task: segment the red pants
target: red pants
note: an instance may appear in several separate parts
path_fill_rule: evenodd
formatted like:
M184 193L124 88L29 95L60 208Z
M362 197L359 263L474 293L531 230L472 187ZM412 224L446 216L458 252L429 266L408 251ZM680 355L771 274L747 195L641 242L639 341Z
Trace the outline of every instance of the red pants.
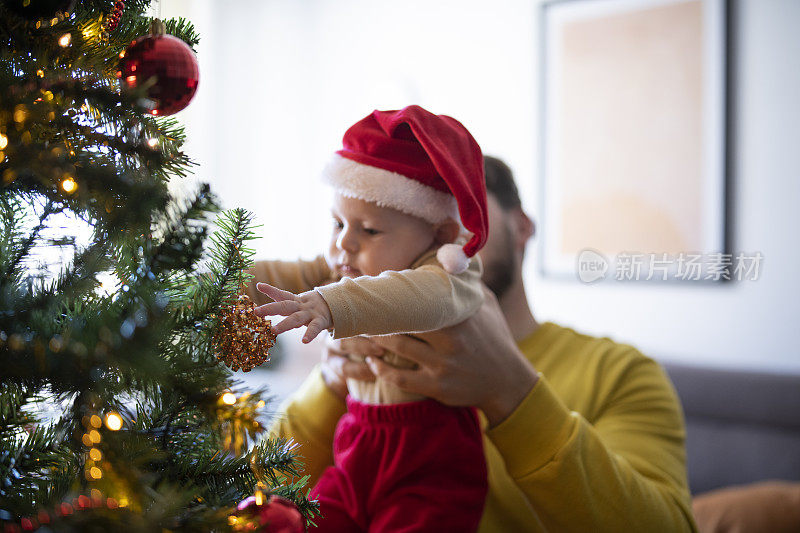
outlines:
M310 531L345 533L469 532L476 531L481 517L488 488L487 473L480 426L475 409L447 407L433 400L389 405L369 405L347 398L348 411L339 422L334 435L334 465L324 471L311 495L319 500L322 518L315 520L319 527Z

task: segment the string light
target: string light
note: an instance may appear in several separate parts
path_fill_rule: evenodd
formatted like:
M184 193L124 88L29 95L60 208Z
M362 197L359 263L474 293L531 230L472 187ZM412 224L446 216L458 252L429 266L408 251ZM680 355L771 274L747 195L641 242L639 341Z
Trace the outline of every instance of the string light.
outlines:
M95 466L91 467L89 471L89 475L94 479L98 479L102 478L102 473L101 469Z
M147 143L151 148L155 148L156 147L158 143L158 139L156 138L152 138L148 140ZM3 147L1 146L0 146L1 149Z
M98 415L92 415L90 418L89 423L92 427L96 428L100 428L102 424L102 421Z
M88 434L91 441L91 442L95 444L100 442L101 441L101 437L100 433L96 430L91 430Z
M60 37L58 42L61 47L68 47L71 43L71 33L65 33Z
M2 150L6 148L8 144L8 137L0 132L0 150Z
M89 455L90 459L96 462L101 460L102 456L102 454L100 450L96 448L91 448L89 452Z
M24 122L27 117L27 110L26 106L20 104L15 107L13 117L15 122L20 123Z
M67 177L61 181L60 186L64 192L70 194L74 192L78 187L77 182L71 177Z
M226 393L222 395L221 399L224 404L229 405L234 405L236 402L236 397L233 393L229 392L226 392Z
M123 424L123 420L116 412L111 412L105 415L105 420L106 426L113 431L117 431L121 429Z

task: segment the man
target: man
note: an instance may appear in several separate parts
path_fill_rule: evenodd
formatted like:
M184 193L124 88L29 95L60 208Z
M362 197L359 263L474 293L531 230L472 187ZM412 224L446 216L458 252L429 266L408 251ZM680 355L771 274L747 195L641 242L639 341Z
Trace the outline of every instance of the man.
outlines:
M485 157L490 230L487 243L480 254L484 264L484 281L497 297L486 291L486 302L477 314L458 326L421 335L346 339L329 346L322 363L288 402L272 427L272 435L292 438L301 443L312 485L332 459L332 436L338 418L344 413L345 378L374 379L375 374L410 392L428 396L446 404L476 406L484 416L484 445L490 485L479 532L551 531L695 531L686 479L683 422L676 395L660 367L631 347L584 335L552 323L537 324L527 302L521 271L526 244L536 231L523 210L509 168L496 158ZM380 361L385 349L418 363L415 369L397 369ZM349 352L367 356L365 364L347 360Z

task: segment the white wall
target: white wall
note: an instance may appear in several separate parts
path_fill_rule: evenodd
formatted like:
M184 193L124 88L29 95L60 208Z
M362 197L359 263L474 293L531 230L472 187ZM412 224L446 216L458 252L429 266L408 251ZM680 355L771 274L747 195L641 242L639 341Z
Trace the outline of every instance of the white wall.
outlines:
M242 206L254 211L265 228L257 246L260 257L311 256L324 248L328 223L325 192L315 178L348 126L375 108L394 108L412 103L458 118L468 127L486 152L506 159L515 171L528 209L535 218L538 210L537 53L537 3L519 0L474 1L277 0L261 1L163 0L162 14L189 16L204 37L199 48L201 83L195 102L179 116L189 127L188 151L202 164L197 177L209 181L228 207ZM795 0L739 0L734 38L738 49L736 68L734 211L732 226L734 251L761 252L764 257L760 279L716 286L625 284L584 285L577 281L557 281L539 276L534 246L526 264L526 280L537 317L634 344L656 358L714 365L800 372L800 338L794 334L800 317L800 278L792 273L800 261L796 232L800 225L796 203L800 200L800 106L796 96L800 94L800 34L793 30L800 19L800 3Z

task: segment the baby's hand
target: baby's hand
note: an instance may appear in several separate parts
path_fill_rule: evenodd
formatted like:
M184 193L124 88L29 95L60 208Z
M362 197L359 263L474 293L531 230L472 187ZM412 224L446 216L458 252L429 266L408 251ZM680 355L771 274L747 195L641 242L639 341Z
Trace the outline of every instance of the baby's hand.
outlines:
M279 315L288 317L271 328L276 335L303 325L308 326L301 342L307 343L314 339L321 331L332 327L332 318L330 310L326 302L317 292L312 290L296 295L290 292L282 290L265 283L257 283L256 289L276 301L256 307L254 311L259 316L268 316Z

